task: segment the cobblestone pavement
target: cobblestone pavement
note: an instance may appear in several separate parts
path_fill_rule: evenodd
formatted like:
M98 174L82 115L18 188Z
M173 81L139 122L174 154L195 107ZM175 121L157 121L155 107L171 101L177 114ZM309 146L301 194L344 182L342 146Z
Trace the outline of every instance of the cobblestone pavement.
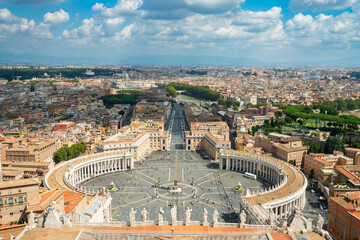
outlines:
M97 189L104 187L110 187L112 181L119 190L112 192L112 220L128 221L128 215L132 207L136 212L136 222L141 220L140 212L145 208L149 214L148 219L153 220L157 220L157 215L161 206L165 212L163 220L170 221L170 207L174 205L178 206L178 220L184 220L185 211L187 207L193 208L191 217L192 221L202 221L203 208L206 208L208 212L208 221L212 223L212 213L216 207L220 215L220 221L225 222L238 222L237 216L240 207L239 196L233 189L240 182L243 187L253 190L264 188L270 186L266 183L246 178L240 173L218 169L218 164L202 159L198 153L186 151L170 151L168 152L154 152L150 154L148 158L135 164L135 168L131 171L114 173L98 177L85 182L84 186ZM169 193L169 188L173 187L174 177L174 166L175 152L178 156L178 185L182 188L182 192L177 194Z

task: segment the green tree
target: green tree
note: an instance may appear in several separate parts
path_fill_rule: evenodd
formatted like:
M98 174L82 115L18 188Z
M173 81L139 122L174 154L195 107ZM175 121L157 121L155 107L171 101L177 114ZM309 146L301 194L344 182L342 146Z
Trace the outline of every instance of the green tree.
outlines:
M173 86L169 86L169 85L165 87L166 93L168 95L174 98L178 97L177 96L177 92L176 90Z
M339 138L341 137L330 137L326 140L324 148L325 153L330 154L334 152L332 151L344 151L344 143L342 139Z
M291 160L288 162L294 166L296 166L296 161L295 160Z

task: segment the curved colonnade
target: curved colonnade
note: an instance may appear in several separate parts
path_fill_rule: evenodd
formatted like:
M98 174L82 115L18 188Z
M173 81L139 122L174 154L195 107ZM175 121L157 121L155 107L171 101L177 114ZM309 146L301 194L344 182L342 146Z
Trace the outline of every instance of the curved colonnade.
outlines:
M219 168L222 169L231 170L239 172L248 172L256 175L261 178L270 182L274 185L272 188L263 190L259 192L255 192L246 194L245 199L248 205L253 206L258 205L270 212L271 210L278 217L285 217L291 214L292 209L296 207L300 209L304 208L306 201L305 192L306 194L307 180L301 171L288 163L271 157L231 150L227 150L220 153L220 159ZM254 213L258 215L262 213Z
M287 163L271 157L231 150L221 150L220 155L219 168L231 171L254 173L258 177L272 183L273 187L257 192L248 192L245 196L245 204L249 206L256 216L261 217L256 205L268 211L265 218L269 217L269 212L272 211L278 217L284 217L289 215L294 207L301 209L305 206L305 194L307 183L305 176L299 170ZM114 172L131 170L134 166L134 155L130 154L126 154L122 151L109 151L100 153L84 156L60 164L46 174L45 181L45 186L50 189L62 187L63 188L92 195L97 193L83 188L80 184L89 179L102 175Z
M134 168L134 155L126 153L125 155L123 151L109 151L105 152L79 157L69 161L61 163L51 170L45 177L45 186L50 189L62 187L67 187L73 190L91 195L94 195L96 192L86 189L81 186L81 183L89 179L102 175L114 172L130 170ZM63 176L61 180L59 178L57 172L60 172Z

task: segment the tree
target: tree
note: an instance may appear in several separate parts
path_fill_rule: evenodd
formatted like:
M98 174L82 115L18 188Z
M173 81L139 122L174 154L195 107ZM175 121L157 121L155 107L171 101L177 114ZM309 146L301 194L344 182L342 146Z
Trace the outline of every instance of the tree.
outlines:
M119 112L120 113L118 114L123 116L125 113L125 111L124 110L120 110Z
M169 85L165 87L166 93L168 95L174 98L178 97L177 96L177 92L176 90L173 86L169 86Z
M295 160L291 160L288 162L294 166L296 166L296 161Z
M281 115L283 115L281 111L276 111L275 114L276 118L279 118L283 116Z
M344 143L342 139L339 138L341 137L330 137L326 140L324 148L325 153L330 154L334 152L332 151L344 151Z

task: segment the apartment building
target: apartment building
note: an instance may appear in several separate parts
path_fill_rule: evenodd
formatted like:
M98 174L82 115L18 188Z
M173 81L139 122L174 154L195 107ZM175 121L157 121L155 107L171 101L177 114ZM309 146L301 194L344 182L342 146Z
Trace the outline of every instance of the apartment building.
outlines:
M147 122L140 121L136 121L127 126L121 128L117 134L113 135L106 139L100 142L98 147L98 151L122 150L126 153L135 153L135 160L141 160L153 151L167 151L169 148L169 135L167 131L163 131L164 127L164 122L155 122L151 121Z
M53 153L57 151L57 150L61 148L61 142L57 139L34 139L19 146L6 150L6 161L29 162L47 162L52 161Z
M335 197L330 197L329 200L328 230L332 237L337 240L356 240L360 239L360 192L353 192L347 194L343 196Z
M26 216L24 212L26 210L26 206L34 204L38 204L40 201L39 190L40 180L37 178L30 179L25 179L14 181L0 182L0 224L7 224L11 222L20 221L23 219L25 220Z
M312 170L314 174L314 179L319 181L324 185L328 185L331 181L331 177L334 173L334 168L339 165L353 165L353 159L345 156L340 152L334 152L334 154L312 153L305 156L304 161L304 173L307 175L311 175Z
M185 149L190 151L205 150L213 160L218 160L218 154L221 149L231 149L231 143L229 140L229 130L228 126L226 122L192 122L190 125L190 131L186 132L185 139Z
M360 165L360 149L356 148L345 148L345 155L353 159L354 159L354 165Z
M300 168L303 166L303 161L304 157L308 150L308 146L303 146L300 138L296 137L292 137L287 135L275 133L271 133L267 136L260 134L258 134L255 139L255 147L261 147L265 152L273 154L276 157L284 161L289 162L291 161L294 162L294 165Z
M336 165L334 174L332 177L332 181L330 185L329 183L329 196L336 197L340 196L347 193L356 191L360 191L360 165L347 165L345 166L337 166Z

